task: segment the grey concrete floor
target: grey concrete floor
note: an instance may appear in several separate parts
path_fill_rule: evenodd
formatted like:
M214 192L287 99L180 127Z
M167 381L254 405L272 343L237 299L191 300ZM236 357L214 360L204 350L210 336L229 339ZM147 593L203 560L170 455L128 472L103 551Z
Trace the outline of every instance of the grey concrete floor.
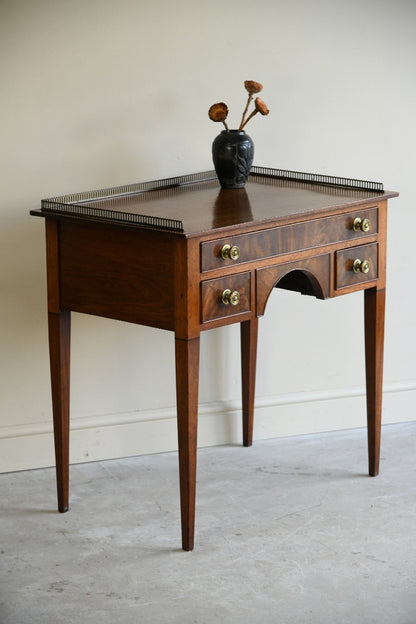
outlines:
M171 453L79 465L71 467L71 510L65 514L56 513L54 470L48 469L0 475L0 624L170 624L257 624L416 624L416 424L383 426L381 472L377 478L366 477L366 431L358 430L257 442L250 450L236 445L198 450L196 549L188 554L180 549L177 454Z

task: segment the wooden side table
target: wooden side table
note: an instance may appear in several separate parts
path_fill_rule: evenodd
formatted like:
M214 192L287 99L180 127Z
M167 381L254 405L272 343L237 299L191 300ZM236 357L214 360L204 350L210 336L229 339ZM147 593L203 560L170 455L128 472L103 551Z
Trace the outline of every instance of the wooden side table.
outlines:
M379 474L385 293L387 200L399 194L382 190L382 184L254 167L245 189L221 190L213 172L43 200L41 209L30 213L45 218L46 232L49 336L58 499L59 511L68 511L69 457L70 310L174 331L175 339L177 406L182 537L183 550L192 550L194 542L195 490L196 472L199 348L201 331L234 323L241 325L243 444L252 445L258 318L264 314L269 296L275 285L324 299L364 290L369 474Z

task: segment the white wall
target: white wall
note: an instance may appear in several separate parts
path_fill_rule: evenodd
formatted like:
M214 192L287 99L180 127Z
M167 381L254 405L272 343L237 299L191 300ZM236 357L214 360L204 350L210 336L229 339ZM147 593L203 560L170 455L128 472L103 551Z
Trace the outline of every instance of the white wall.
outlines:
M203 2L191 0L0 0L1 127L0 158L0 472L53 464L53 454L47 342L45 264L43 222L28 215L43 197L211 169L210 144L220 128L208 120L207 111L211 103L225 99L229 106L231 122L239 120L245 99L243 80L252 79L264 82L263 96L272 113L266 118L255 118L247 129L256 144L255 164L384 181L385 188L401 191L401 197L390 201L384 423L416 419L414 231L415 135L416 4L411 0L236 0ZM257 391L256 438L365 425L362 293L324 302L276 290L261 321ZM72 352L72 461L76 461L176 449L173 336L166 332L74 314ZM240 393L238 326L206 332L202 337L199 445L240 441L239 415Z

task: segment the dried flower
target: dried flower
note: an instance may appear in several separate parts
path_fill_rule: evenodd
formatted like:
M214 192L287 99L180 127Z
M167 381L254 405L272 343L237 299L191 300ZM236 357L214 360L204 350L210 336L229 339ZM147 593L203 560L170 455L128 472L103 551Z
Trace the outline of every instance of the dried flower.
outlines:
M215 122L222 122L228 131L228 127L225 121L228 115L228 108L226 104L222 102L211 105L209 109L208 114L211 120Z
M263 89L263 85L260 83L255 81L249 80L244 81L244 85L249 94L253 94L258 93Z
M255 108L247 118L244 122L244 116L239 128L240 132L246 124L259 112L264 116L269 114L269 110L263 100L258 97L255 100Z
M254 105L255 107L248 117L246 117L250 104L253 99L253 95L262 91L263 87L261 83L251 80L247 80L243 83L245 88L248 93L248 98L238 130L240 132L252 117L259 112L263 115L269 115L269 110L264 102L258 96L255 100ZM210 119L215 122L222 122L224 125L227 131L230 131L225 121L228 115L228 108L226 104L222 102L211 105L209 109L208 114Z
M258 96L255 100L255 104L256 112L260 112L263 115L268 115L270 111L269 110L264 102Z

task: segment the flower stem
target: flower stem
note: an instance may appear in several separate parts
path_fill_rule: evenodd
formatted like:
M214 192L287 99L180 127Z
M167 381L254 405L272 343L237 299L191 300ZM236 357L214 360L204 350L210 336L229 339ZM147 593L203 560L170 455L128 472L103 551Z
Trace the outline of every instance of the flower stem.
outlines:
M244 119L251 101L253 97L253 95L254 94L250 93L249 94L246 106L244 110L239 128L239 131L241 131L243 127L247 122L248 120L245 122Z
M229 132L229 129L227 124L224 119L222 122L224 125L227 132Z
M249 116L245 121L245 122L240 124L239 131L241 131L244 127L250 120L253 117L257 114L258 110L256 108Z

